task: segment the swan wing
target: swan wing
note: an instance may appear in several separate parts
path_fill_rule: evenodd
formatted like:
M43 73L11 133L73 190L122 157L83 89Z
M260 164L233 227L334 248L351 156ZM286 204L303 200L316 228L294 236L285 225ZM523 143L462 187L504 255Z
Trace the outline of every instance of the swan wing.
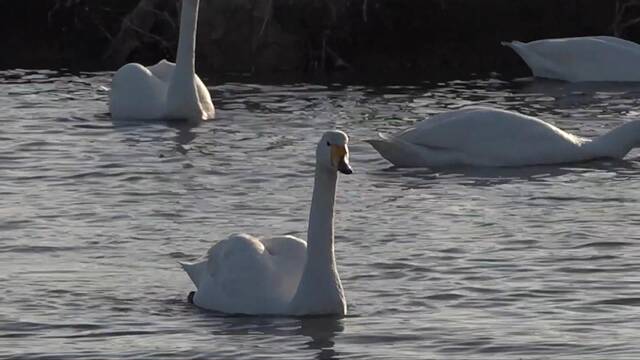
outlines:
M198 288L193 303L204 308L229 313L256 314L270 314L282 312L294 294L306 261L306 242L293 237L261 239L245 234L235 234L219 242L210 249L205 257L206 267L195 265L190 267L206 273L195 277L199 280L193 282ZM190 276L190 271L185 269Z
M161 81L168 84L175 69L175 63L170 62L164 59L153 65L148 67L149 71L156 77Z
M632 49L636 52L638 48L638 44L634 42L616 37L608 36L593 36L591 37L585 37L585 39L591 39L610 44L628 48L628 49Z
M204 120L213 119L215 115L215 110L210 93L206 86L197 74L194 74L194 78L196 90L196 94L198 98L198 102L201 109L204 114L203 117ZM163 59L154 65L149 67L148 70L168 87L171 81L176 65L176 64Z
M115 73L112 82L111 90L109 94L109 109L113 118L118 119L153 119L161 117L164 111L164 105L167 88L167 85L151 71L147 68L137 63L131 63L123 66Z
M440 114L422 121L394 136L381 139L384 145L371 143L386 158L398 166L440 166L459 165L510 166L539 164L561 161L566 157L568 162L578 155L580 145L584 140L561 130L554 126L538 119L510 111L481 107L471 107Z
M567 133L550 124L533 117L510 111L483 107L471 107L444 113L427 119L402 132L398 136L403 140L410 143L438 149L448 149L466 152L471 152L494 146L504 148L510 146L528 145L541 143L548 144L559 139L563 141L577 141L577 137Z

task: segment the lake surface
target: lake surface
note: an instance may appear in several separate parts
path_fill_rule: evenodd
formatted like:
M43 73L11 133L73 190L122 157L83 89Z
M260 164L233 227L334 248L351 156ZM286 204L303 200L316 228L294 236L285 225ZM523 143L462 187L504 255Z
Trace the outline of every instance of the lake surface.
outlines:
M632 151L624 161L527 168L394 169L362 139L403 128L428 115L473 104L491 105L534 115L579 135L596 136L625 121L640 118L640 85L572 85L552 82L480 80L379 87L301 84L281 86L228 83L213 87L218 119L194 127L163 123L114 123L107 113L107 94L111 73L69 74L15 70L0 72L0 285L0 357L21 359L138 358L420 359L425 358L455 359L520 358L588 359L640 358L640 174L639 151ZM196 309L185 300L193 285L176 262L200 257L212 244L234 232L268 235L291 234L305 238L312 182L315 144L325 129L340 128L349 132L353 175L340 177L337 199L336 232L337 262L348 300L349 317L318 319L229 317Z

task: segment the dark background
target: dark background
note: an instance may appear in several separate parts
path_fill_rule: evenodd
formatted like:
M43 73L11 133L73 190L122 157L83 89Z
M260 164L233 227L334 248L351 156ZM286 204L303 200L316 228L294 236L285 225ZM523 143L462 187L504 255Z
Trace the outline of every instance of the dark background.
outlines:
M636 0L201 0L197 48L197 71L202 76L216 79L230 76L251 79L261 78L282 81L318 78L322 79L347 78L369 81L437 79L455 77L485 76L497 72L504 76L524 76L530 74L525 65L512 51L499 45L502 40L528 41L545 38L590 35L615 35L632 40L640 40L640 27L633 22L640 14L640 3ZM0 68L62 68L74 71L114 70L125 63L134 61L150 65L162 58L173 60L177 42L180 1L174 0L0 0Z

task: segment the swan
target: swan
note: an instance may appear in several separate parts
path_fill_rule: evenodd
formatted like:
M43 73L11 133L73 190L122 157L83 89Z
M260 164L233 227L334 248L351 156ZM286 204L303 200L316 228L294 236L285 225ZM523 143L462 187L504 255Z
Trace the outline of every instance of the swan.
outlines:
M502 44L514 50L527 64L531 68L533 75L537 77L562 80L572 82L603 81L620 82L640 81L640 44L610 36L593 36L591 37L577 37L539 40L527 43L517 41L507 42L502 42Z
M130 63L123 66L114 74L109 102L109 109L114 119L136 119L140 120L161 119L185 119L191 121L208 120L214 117L215 111L209 91L201 80L195 73L195 45L199 0L182 0L179 37L177 55L175 64L163 59L153 66L145 67L137 63Z
M202 308L232 314L259 315L346 315L347 310L343 289L336 265L334 251L334 227L333 222L337 172L348 174L353 173L348 161L347 135L340 131L328 131L322 137L316 148L315 177L308 228L308 242L292 236L285 236L269 238L259 238L246 234L234 234L211 247L203 258L193 263L180 263L198 290L189 294L189 301Z
M379 134L379 139L367 140L383 157L398 167L440 167L466 165L471 166L515 166L542 165L579 162L602 158L612 158L621 159L634 147L640 146L640 120L630 121L594 139L589 139L573 135L539 119L510 111L477 106L442 113L426 119L399 133L391 136Z

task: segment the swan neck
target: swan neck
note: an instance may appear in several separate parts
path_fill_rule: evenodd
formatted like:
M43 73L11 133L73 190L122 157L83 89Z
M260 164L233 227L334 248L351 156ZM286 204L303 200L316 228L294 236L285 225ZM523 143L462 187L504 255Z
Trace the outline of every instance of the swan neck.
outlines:
M316 166L314 186L309 218L307 239L308 245L308 261L318 261L334 263L334 208L337 179L337 173Z
M182 0L178 46L176 58L176 72L185 72L191 74L195 74L195 48L197 24L199 0Z
M623 158L631 149L640 145L640 121L637 120L628 122L614 129L603 135L594 139L587 145L594 154L602 157Z
M290 314L304 315L323 314L346 314L346 304L340 279L337 270L334 253L334 229L333 225L335 194L337 179L336 171L331 172L317 164L309 222L307 242L307 261L297 290L288 310Z

